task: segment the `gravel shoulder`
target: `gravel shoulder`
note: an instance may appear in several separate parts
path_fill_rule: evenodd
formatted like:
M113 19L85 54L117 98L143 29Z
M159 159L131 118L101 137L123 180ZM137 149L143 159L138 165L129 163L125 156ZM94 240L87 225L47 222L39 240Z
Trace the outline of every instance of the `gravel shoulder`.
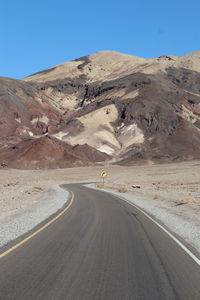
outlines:
M65 204L68 199L68 192L64 190L57 185L50 186L51 188L44 184L44 183L39 186L21 185L16 183L12 184L6 185L7 189L3 189L1 196L0 206L1 210L0 219L0 247L6 244L22 235L32 229L40 223L58 211Z

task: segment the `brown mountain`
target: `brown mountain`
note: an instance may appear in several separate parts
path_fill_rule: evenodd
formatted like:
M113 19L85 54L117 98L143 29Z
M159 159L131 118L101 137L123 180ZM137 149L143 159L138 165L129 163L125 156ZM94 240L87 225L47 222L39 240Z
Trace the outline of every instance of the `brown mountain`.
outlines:
M30 169L35 168L59 168L74 167L91 165L91 163L100 161L104 161L110 158L108 155L97 150L86 144L73 147L55 138L48 136L44 136L39 138L34 139L34 138L25 139L16 145L8 147L6 150L0 150L0 157L3 162L2 167L8 166L14 168Z
M112 162L129 165L138 161L159 162L200 158L200 51L179 57L173 56L164 56L152 59L145 59L109 51L104 51L69 62L60 64L50 69L32 75L22 80L15 80L4 78L0 78L0 162L4 163L3 153L17 144L24 145L29 139L32 144L37 143L39 137L46 134L72 146L70 150L73 155L82 154L82 160L95 162L112 157ZM98 151L95 155L91 154L91 149ZM43 151L38 145L37 152ZM81 144L83 149L78 150ZM38 161L37 166L42 166ZM8 159L6 164L10 165Z

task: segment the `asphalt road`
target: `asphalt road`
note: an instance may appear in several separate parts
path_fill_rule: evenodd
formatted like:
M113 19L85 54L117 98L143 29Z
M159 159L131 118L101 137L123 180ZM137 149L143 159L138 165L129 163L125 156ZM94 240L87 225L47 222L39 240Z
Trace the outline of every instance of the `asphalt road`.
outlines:
M136 209L127 203L112 195L86 188L77 184L66 186L75 193L74 202L66 213L57 220L27 242L0 260L0 300L7 300L113 300L127 300L131 299L146 300L200 300L200 268L180 247L155 224Z

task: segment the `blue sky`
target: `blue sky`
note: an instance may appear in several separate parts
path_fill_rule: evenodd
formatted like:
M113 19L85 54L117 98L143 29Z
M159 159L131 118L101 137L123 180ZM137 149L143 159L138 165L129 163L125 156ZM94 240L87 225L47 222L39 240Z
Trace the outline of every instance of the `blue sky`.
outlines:
M15 78L21 78L33 73L50 67L61 62L70 60L102 50L113 50L124 53L149 58L166 54L181 55L195 51L200 50L200 1L194 0L167 0L137 1L125 0L121 1L107 0L96 1L88 0L77 0L69 1L59 0L55 1L39 0L25 0L9 0L1 2L0 31L1 52L0 59L0 75Z

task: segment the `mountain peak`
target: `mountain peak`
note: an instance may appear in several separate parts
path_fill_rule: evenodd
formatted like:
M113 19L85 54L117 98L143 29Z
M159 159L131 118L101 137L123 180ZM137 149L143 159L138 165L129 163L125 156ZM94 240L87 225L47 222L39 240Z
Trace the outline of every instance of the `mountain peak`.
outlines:
M45 166L51 165L51 156L54 157L54 152L58 154L55 164L59 166L59 156L62 161L75 159L75 164L83 163L89 159L96 161L112 158L112 162L130 166L137 160L159 162L200 158L200 51L179 57L169 55L165 55L158 58L147 59L119 53L114 51L101 51L72 61L59 64L50 69L35 74L19 81L0 78L0 91L3 96L0 105L0 147L0 158L2 163L7 164L14 160L18 165L23 166L21 158L30 165L29 157L21 156L21 153L29 153L34 162L38 156L37 166L42 165L43 158L34 152L42 153L46 156L46 148L48 148L49 160ZM47 134L57 140L45 138L37 139ZM75 158L75 154L79 156L84 151L84 158ZM34 146L37 151L32 151Z

